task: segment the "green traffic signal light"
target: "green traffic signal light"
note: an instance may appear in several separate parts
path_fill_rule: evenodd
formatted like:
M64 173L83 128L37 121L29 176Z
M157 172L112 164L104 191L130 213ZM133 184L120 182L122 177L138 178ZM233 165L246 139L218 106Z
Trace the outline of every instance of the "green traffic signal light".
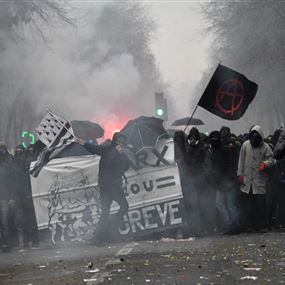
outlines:
M162 108L158 108L156 111L156 114L161 117L162 115L163 117L164 112Z
M22 131L21 136L22 139L24 139L26 140L21 142L23 143L21 143L24 148L27 148L28 144L35 144L36 138L34 133L27 131ZM27 140L26 138L27 136Z

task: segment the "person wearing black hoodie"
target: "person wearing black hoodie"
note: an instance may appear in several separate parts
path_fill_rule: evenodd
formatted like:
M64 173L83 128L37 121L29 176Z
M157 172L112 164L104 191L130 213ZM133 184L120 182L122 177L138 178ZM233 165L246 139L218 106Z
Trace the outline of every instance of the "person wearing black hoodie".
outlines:
M113 201L119 204L120 208L117 215L118 219L122 219L123 215L127 214L129 206L122 188L122 179L125 172L129 167L129 160L127 156L123 151L126 145L126 138L123 134L115 133L112 139L111 145L99 145L97 146L83 141L79 139L76 140L89 152L101 156L99 167L98 182L100 194L101 213L97 227L97 229L95 240L98 243L105 241L106 236L105 235L109 226L108 221L110 217L110 207Z
M205 179L206 176L205 173L207 154L207 150L204 144L201 139L200 134L197 128L193 127L190 131L186 143L186 165L187 169L188 189L187 198L186 196L188 207L188 218L190 221L190 232L195 235L199 235L203 234L206 230L206 213L205 202L208 196L206 192L208 188Z
M236 174L238 158L238 148L237 146L231 137L231 133L229 127L222 127L220 132L216 131L212 132L209 137L212 148L212 176L215 184L216 192L216 206L218 217L217 223L222 232L228 234L236 233L238 231L239 223L239 217L237 207L237 195L238 193L236 181Z
M273 154L273 158L276 159L276 166L274 169L274 179L272 184L274 193L274 203L272 211L276 214L276 222L277 226L285 227L285 195L284 191L285 181L285 133L284 129L278 129L273 136L273 143L275 143Z

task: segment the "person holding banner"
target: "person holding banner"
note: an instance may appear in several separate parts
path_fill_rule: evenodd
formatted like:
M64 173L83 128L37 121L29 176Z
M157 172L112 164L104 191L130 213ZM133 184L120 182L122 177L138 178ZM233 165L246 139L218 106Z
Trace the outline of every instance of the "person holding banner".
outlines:
M110 218L110 208L113 201L119 204L120 208L117 217L120 221L124 215L127 214L129 206L122 188L122 181L125 171L127 171L129 167L129 160L127 156L124 152L124 149L126 145L126 137L118 132L113 135L111 144L107 145L102 145L96 146L80 139L76 138L76 142L82 145L88 152L101 156L99 167L98 181L100 194L101 211L101 215L97 226L98 230L95 234L94 241L99 244L107 240L108 231L107 230L110 226L109 222Z

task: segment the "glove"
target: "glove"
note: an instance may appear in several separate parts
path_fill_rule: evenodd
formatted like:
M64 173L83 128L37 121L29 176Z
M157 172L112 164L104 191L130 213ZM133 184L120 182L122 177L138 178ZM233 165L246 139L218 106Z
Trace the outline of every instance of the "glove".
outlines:
M238 176L239 183L242 185L244 185L244 176L240 175L242 176Z
M259 171L262 172L265 170L266 166L267 166L265 162L261 162L259 165Z
M75 142L81 145L84 145L85 143L85 141L79 138L76 138L75 136Z

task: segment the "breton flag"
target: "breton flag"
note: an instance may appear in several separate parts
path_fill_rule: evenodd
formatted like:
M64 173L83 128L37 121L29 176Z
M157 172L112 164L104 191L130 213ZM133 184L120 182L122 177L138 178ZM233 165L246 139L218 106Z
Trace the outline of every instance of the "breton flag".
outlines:
M224 119L231 120L237 120L243 116L247 109L249 105L253 100L256 94L259 85L248 79L242 74L235 71L225 66L219 65L218 66L199 101L198 106L202 107L212 113Z
M75 141L74 133L71 124L67 120L48 109L47 113L40 123L36 130L37 135L40 141L44 143L46 147L42 151L33 167L30 171L30 174L37 178L40 171L50 160L54 158L67 146L71 144Z

